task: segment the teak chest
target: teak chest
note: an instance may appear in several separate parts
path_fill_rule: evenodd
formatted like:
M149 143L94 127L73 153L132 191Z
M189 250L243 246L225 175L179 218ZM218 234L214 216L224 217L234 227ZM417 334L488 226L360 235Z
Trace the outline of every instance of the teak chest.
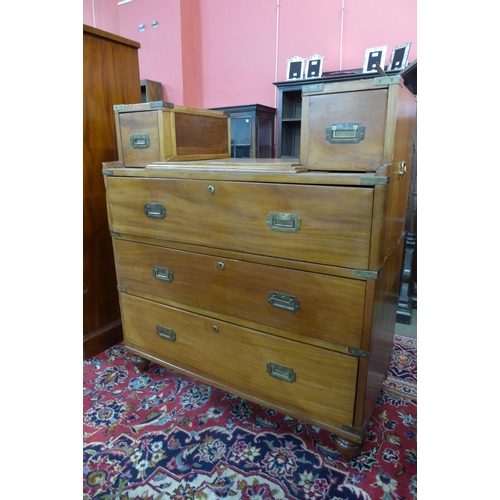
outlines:
M404 237L404 225L409 176L400 165L410 168L413 127L411 100L405 97L405 112L384 121L396 129L384 135L395 138L390 147L385 141L383 151L391 150L391 161L363 171L337 171L337 157L332 154L328 165L325 152L319 156L332 171L308 170L301 162L281 160L219 160L153 163L141 168L127 168L120 162L104 164L109 224L113 241L125 343L141 370L152 360L215 386L333 432L338 448L347 459L360 450L391 359ZM318 148L311 139L308 155Z

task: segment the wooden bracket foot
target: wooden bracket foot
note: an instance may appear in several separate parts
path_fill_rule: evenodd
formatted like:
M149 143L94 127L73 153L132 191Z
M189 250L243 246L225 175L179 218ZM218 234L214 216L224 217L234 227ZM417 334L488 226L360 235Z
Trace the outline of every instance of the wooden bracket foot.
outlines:
M130 360L133 364L133 365L137 367L140 372L143 373L147 371L149 367L150 363L150 361L136 355L131 355Z
M347 462L351 462L353 456L361 452L364 442L359 443L349 440L335 434L334 438L334 442L337 448L341 453L343 457Z

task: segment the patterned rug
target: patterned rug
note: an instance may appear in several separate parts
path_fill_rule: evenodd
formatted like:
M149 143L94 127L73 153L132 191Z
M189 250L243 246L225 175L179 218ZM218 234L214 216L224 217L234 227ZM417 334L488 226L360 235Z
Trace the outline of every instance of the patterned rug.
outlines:
M416 415L417 411L416 369L417 340L396 335L391 367L371 420L371 425L363 451L347 464L336 449L330 433L212 387L153 363L146 373L140 373L132 364L121 343L84 362L83 466L83 498L106 500L201 500L224 499L263 500L275 499L334 500L392 500L413 499L417 497Z

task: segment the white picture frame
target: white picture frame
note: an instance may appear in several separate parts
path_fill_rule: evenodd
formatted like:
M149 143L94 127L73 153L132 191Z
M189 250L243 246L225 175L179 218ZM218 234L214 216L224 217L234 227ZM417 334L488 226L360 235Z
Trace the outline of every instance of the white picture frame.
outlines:
M315 54L305 60L305 79L321 78L322 72L324 56L319 55Z
M299 56L295 56L287 61L287 74L286 81L294 80L298 80L303 79L304 67L305 59Z
M408 62L408 58L411 45L411 42L410 42L393 47L388 67L388 71L398 71L403 69L407 66Z
M378 72L377 65L383 70L384 69L385 61L387 50L387 46L380 46L366 49L364 62L363 69L363 73L374 73Z

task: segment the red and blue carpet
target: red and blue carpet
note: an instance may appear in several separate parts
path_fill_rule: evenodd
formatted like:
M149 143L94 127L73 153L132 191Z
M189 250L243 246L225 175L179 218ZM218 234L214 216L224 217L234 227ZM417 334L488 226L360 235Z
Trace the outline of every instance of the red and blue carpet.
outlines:
M106 500L200 500L223 499L266 500L274 499L341 500L394 500L417 498L416 362L417 340L396 335L392 363L371 421L371 426L362 452L347 464L335 447L330 433L247 401L152 363L147 373L139 373L120 344L84 362L84 437L83 498Z

